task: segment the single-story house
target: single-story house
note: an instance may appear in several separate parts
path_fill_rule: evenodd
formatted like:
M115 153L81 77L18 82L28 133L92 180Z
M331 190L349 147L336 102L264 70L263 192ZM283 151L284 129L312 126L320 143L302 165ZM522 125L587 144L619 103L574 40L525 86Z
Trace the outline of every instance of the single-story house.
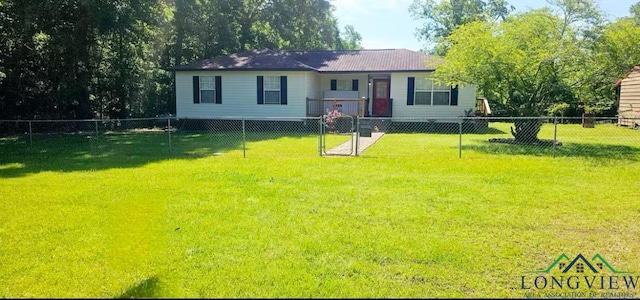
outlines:
M386 49L382 50L317 51L276 51L270 50L250 51L199 61L174 68L176 81L176 115L180 118L251 117L303 117L320 116L334 108L348 115L402 118L453 118L465 115L473 110L476 104L476 87L470 84L460 88L437 84L430 78L440 58L405 49Z
M633 126L631 127L640 126L640 66L636 66L624 75L622 79L618 80L614 85L619 88L618 121L618 125Z

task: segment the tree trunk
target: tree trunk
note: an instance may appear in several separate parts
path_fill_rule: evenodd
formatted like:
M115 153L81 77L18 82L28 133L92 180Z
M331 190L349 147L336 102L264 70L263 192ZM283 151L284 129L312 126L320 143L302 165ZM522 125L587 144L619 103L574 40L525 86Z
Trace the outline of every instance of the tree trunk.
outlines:
M183 44L185 33L185 24L186 22L185 18L186 10L185 12L184 0L176 0L176 10L175 19L176 33L175 56L175 66L179 66L182 62L183 52Z
M511 126L511 133L516 141L516 142L530 144L539 141L537 135L539 132L542 124L539 119L519 119L514 122L515 129Z

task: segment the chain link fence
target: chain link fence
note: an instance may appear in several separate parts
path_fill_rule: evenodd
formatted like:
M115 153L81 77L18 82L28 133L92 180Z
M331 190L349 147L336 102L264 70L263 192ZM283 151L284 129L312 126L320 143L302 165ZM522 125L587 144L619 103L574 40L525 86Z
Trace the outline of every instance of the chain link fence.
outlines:
M321 118L254 118L250 119L236 118L194 119L162 118L146 118L144 119L86 120L57 121L53 120L0 120L0 148L3 152L22 153L86 153L90 155L102 155L112 153L133 156L157 155L190 156L200 156L219 155L239 157L256 156L319 156Z
M362 133L370 130L384 136L372 147L361 155L365 156L394 157L408 156L473 158L500 155L521 155L547 157L574 157L640 160L640 126L620 125L622 121L615 117L572 118L550 117L531 118L523 117L466 117L434 119L414 118L360 118L360 144L371 137L363 137ZM625 123L640 124L640 118L625 118Z
M358 118L343 116L336 118L226 118L204 119L153 118L112 120L0 120L0 151L7 155L20 155L35 154L45 156L55 154L103 156L120 155L124 160L158 156L223 156L240 157L263 156L340 156L403 157L412 156L458 158L485 157L495 155L523 155L547 157L575 157L639 160L640 154L640 118L548 118L473 117L432 119L420 118Z

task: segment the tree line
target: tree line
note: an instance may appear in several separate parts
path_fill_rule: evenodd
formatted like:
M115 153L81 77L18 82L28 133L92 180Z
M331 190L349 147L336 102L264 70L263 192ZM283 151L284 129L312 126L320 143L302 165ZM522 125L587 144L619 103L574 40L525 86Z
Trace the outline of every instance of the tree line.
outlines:
M334 8L328 0L42 0L38 1L0 0L0 119L69 119L142 117L174 112L174 91L171 67L198 60L253 49L359 49L361 37L351 25L341 31L333 14ZM547 0L547 7L518 12L505 0L415 0L410 9L415 18L426 21L417 34L430 45L425 51L445 57L444 64L438 67L435 76L439 81L455 85L476 84L480 95L487 97L497 112L510 115L579 115L585 111L603 115L614 115L616 111L616 90L613 83L640 60L640 2L630 7L630 17L608 20L593 0Z
M0 0L0 113L0 119L61 119L116 118L154 116L175 111L172 67L202 59L253 49L360 49L361 37L351 25L340 30L333 12L334 8L328 0L43 0L35 1L13 0Z

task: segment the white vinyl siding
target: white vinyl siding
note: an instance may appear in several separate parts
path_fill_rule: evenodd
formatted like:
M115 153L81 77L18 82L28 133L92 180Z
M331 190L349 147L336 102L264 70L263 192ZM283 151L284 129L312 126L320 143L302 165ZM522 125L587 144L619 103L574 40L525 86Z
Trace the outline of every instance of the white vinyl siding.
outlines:
M358 98L367 97L368 85L368 74L319 74L320 80L320 90L321 97L324 97L326 91L331 91L331 80L337 80L337 86L341 80L345 82L343 84L347 92L352 90L352 83L354 79L358 80Z
M307 97L312 99L316 99L322 97L321 95L321 91L320 87L321 83L320 77L317 73L308 72L306 76L307 92Z
M446 105L416 105L417 100L414 96L414 105L407 105L407 98L408 78L412 77L416 78L416 85L418 85L418 78L430 77L430 72L402 72L391 74L391 97L393 100L393 105L392 118L421 118L440 119L450 121L455 118L465 115L465 110L474 109L476 98L476 87L473 85L467 85L458 89L458 105L454 106ZM416 87L414 90L418 90Z
M215 76L202 76L198 79L200 80L199 84L200 90L200 103L215 103Z
M359 80L359 97L367 97L369 89L367 80L369 74L321 74L311 71L200 71L176 71L176 101L177 117L184 118L235 117L306 117L306 97L315 98L323 97L325 91L330 90L330 79ZM407 85L408 77L428 77L430 72L400 72L390 74L390 95L393 100L393 117L404 118L414 117L429 118L455 118L464 115L465 111L475 107L476 89L472 84L460 88L458 92L458 106L440 105L407 105ZM288 101L287 105L258 105L256 97L257 90L256 81L256 76L270 77L287 76L287 89ZM193 103L193 76L222 76L224 98L222 104L212 105L201 105ZM368 111L371 112L371 103Z
M183 118L243 117L306 117L307 76L315 72L303 71L176 71L176 112L178 117ZM257 87L256 80L257 76L271 77L287 76L288 85L287 89L288 101L287 105L257 105ZM201 105L193 103L193 76L222 76L224 97L221 104L211 105Z

